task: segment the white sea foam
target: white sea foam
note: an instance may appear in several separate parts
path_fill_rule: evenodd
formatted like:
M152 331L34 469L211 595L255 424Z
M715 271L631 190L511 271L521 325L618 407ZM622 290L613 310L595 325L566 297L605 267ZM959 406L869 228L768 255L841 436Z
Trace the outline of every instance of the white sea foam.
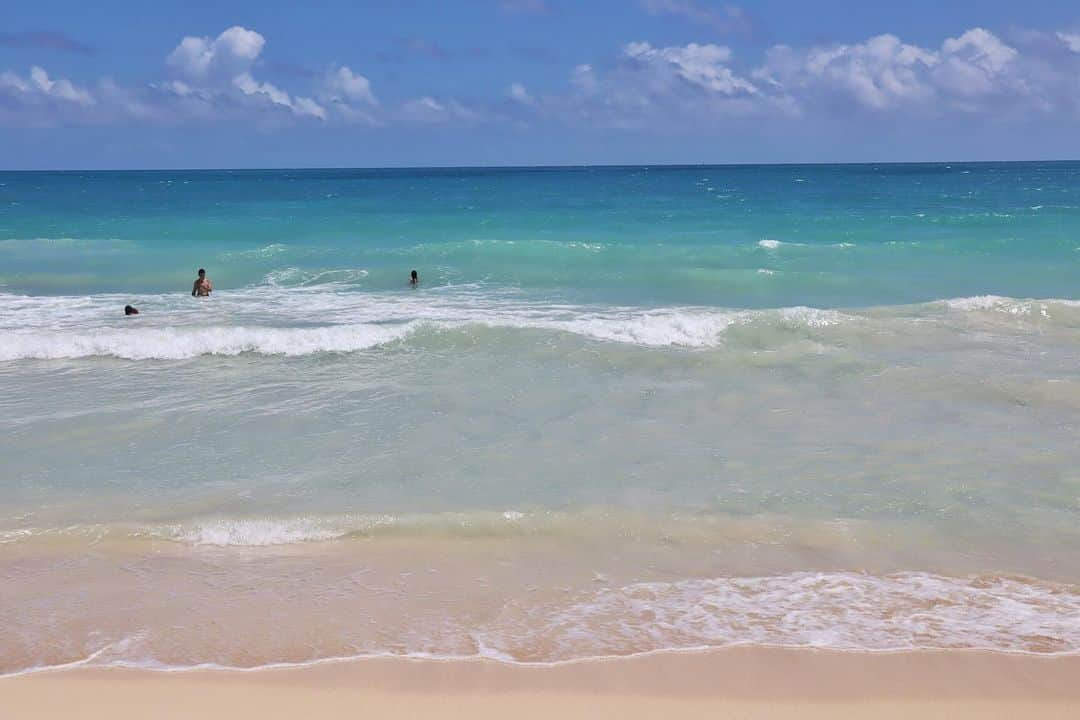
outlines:
M518 297L486 295L467 287L441 293L377 294L343 290L333 283L309 288L251 290L222 295L207 303L184 302L172 296L146 298L146 313L135 320L117 317L122 298L112 296L30 297L0 294L0 361L108 357L132 360L182 360L204 355L234 356L245 353L290 356L361 351L414 337L419 333L467 332L470 327L542 330L569 333L597 340L649 347L711 348L721 346L732 327L749 325L794 330L801 328L813 330L868 321L884 322L895 317L947 320L950 313L987 311L1042 321L1063 319L1073 323L1080 302L1067 300L1030 300L993 296L958 298L920 305L844 312L804 307L746 310L700 307L647 308L569 305L523 300Z
M395 295L346 291L332 284L285 290L257 289L222 295L207 303L184 302L173 296L147 297L144 304L145 314L134 320L117 317L123 298L113 296L39 297L0 295L0 360L110 357L133 360L180 360L205 355L296 355L363 350L406 338L422 329L428 332L460 331L471 326L544 330L571 333L598 340L652 347L717 347L731 325L764 322L790 327L804 321L807 327L821 327L839 317L836 312L797 308L770 310L731 310L703 307L647 308L567 305L522 300L516 297L492 296L465 287L442 293Z
M351 534L385 525L392 525L395 521L393 515L338 519L311 517L303 517L286 519L278 518L225 519L204 521L188 525L178 525L159 530L154 530L149 533L192 545L256 547L326 541L341 538Z
M368 270L360 268L317 271L307 271L294 267L288 267L270 272L264 278L264 282L273 287L308 286L326 285L332 283L348 284L357 282L368 276Z
M242 652L222 658L220 639L185 635L186 650L180 649L167 629L143 628L112 640L96 636L84 644L93 650L79 660L69 656L24 667L10 665L0 669L0 677L78 666L135 667L159 671L222 669L250 671L384 657L455 660L480 658L513 665L557 665L591 660L748 645L856 652L896 652L922 650L971 650L1034 655L1072 655L1080 653L1080 588L1026 578L995 575L952 577L922 572L873 575L850 572L794 572L783 575L692 579L589 589L560 600L509 599L495 617L477 624L442 611L433 625L421 616L409 621L409 632L384 645L378 641L343 647L303 662L289 662L273 655L260 657ZM156 647L168 647L168 662L157 657ZM342 620L339 630L348 633L348 623Z
M323 352L348 352L366 349L404 337L415 328L412 324L390 327L365 324L304 328L242 327L102 329L92 333L50 332L8 332L0 349L0 361L20 359L62 359L92 357L111 357L133 360L157 359L178 360L205 355L220 355L231 356L246 353L295 356Z
M290 248L286 244L280 243L272 243L261 248L256 249L233 252L224 254L224 259L236 261L237 260L268 259L276 257L289 252Z
M729 311L700 308L564 312L489 311L450 313L440 319L417 319L404 322L343 324L320 327L252 327L248 326L104 328L91 333L39 330L7 332L0 348L0 361L27 359L61 359L108 357L130 360L183 360L205 355L233 356L245 353L292 356L329 352L354 352L405 339L422 329L432 332L462 331L472 326L512 329L535 329L569 333L597 340L651 347L709 348L721 345L725 331L733 326L764 322L787 328L824 328L854 317L832 310L795 307L760 311Z
M838 325L847 320L854 320L853 316L847 315L835 310L821 309L799 306L783 308L776 312L782 324L792 327L823 328Z
M64 534L97 538L118 534L123 537L163 539L195 546L203 545L225 547L260 547L312 543L398 532L466 534L473 532L488 533L514 527L531 516L523 512L509 509L503 512L477 511L467 513L310 515L288 517L210 518L173 525L124 527L87 526ZM47 535L57 535L56 531L26 530L11 534L6 542L28 541ZM0 543L4 542L4 536L0 534Z
M687 309L675 312L667 311L645 312L618 317L598 315L584 317L567 321L532 321L535 327L567 331L598 339L654 347L673 346L696 347L709 347L717 344L725 330L733 324L747 319L746 313L724 312Z
M1010 652L1063 653L1080 651L1080 593L1076 588L1002 576L958 578L914 572L878 576L853 573L798 572L780 576L701 579L636 584L616 589L602 589L567 606L511 609L484 637L484 643L514 657L529 657L531 647L549 646L551 655L559 659L601 655L623 655L649 650L752 644L844 650L898 651L920 649L983 649Z
M1074 310L1080 308L1080 301L1061 299L1038 300L1030 299L1019 299L990 295L946 299L941 303L950 311L972 312L977 311L989 311L1016 316L1038 316L1044 318L1052 318L1052 309L1065 310Z
M989 310L994 310L1006 305L1015 302L1010 298L991 295L985 295L981 296L975 296L947 299L941 302L949 309L960 311Z
M847 242L840 242L823 245L817 245L809 243L789 242L766 238L758 241L757 245L762 248L771 250L775 250L783 247L822 247L845 248L855 247L855 243Z

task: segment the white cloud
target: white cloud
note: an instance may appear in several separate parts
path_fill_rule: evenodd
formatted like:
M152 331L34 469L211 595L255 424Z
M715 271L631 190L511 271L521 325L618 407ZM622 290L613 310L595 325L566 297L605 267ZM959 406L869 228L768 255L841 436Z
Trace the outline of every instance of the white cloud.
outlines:
M84 106L93 105L95 101L90 92L75 85L67 79L52 79L44 68L32 66L26 80L10 70L0 74L0 90L7 90L23 96L23 101L40 101L59 100Z
M42 68L35 66L25 76L9 70L0 72L0 125L111 124L131 121L168 125L248 121L271 127L285 123L311 120L378 126L388 117L417 118L422 122L476 119L479 115L456 101L442 101L439 110L412 108L415 112L383 111L368 78L346 66L334 66L310 83L306 92L294 92L257 75L258 63L266 44L262 34L236 25L213 37L184 37L166 58L166 66L171 77L142 85L121 85L103 77L95 90L81 88L64 78L54 79Z
M515 82L510 85L507 92L509 97L513 100L523 105L531 105L535 103L535 99L530 95L525 86L520 83Z
M380 104L371 88L369 80L364 76L353 72L348 66L341 66L328 72L324 82L325 95L329 101L338 102L356 103L373 106Z
M1080 33L1071 33L1059 32L1055 34L1065 46L1071 51L1075 53L1080 53Z
M214 37L184 37L165 59L171 78L141 86L122 87L107 79L100 80L100 94L105 103L93 113L64 111L51 106L61 102L85 107L96 103L90 91L79 88L66 79L52 79L41 67L33 67L26 77L7 70L0 75L0 123L53 124L57 121L102 124L135 120L165 124L232 122L242 118L275 126L291 118L379 126L391 120L424 124L474 123L483 120L484 114L454 99L425 96L399 104L394 108L384 110L367 77L344 65L332 67L312 83L309 94L295 94L277 84L256 76L257 64L267 43L257 31L234 25Z
M1054 112L1080 118L1080 52L1072 52L1070 34L1013 33L1011 43L978 26L929 47L906 42L892 34L881 34L857 43L802 47L775 45L767 50L763 61L748 71L729 48L715 43L655 46L647 42L630 42L604 63L578 65L571 71L568 90L560 96L546 96L536 101L536 111L574 123L638 128L715 127L718 121L755 117L780 122L786 117L844 118L854 113L932 118L979 113L996 119L1029 118Z
M1017 51L1001 42L996 36L982 28L974 28L955 38L948 38L944 41L942 49L945 56L960 58L990 73L999 73L1018 55Z
M709 92L726 95L757 94L758 90L753 83L736 75L726 64L731 60L732 54L730 48L711 44L700 45L693 43L683 46L656 48L645 42L631 42L624 47L624 56L651 68L662 75L673 75L692 85Z
M11 125L30 127L48 127L60 124L88 124L94 122L100 111L98 100L91 91L76 85L66 78L53 79L46 70L34 65L25 76L9 70L0 73L0 126Z
M338 66L329 68L320 81L317 96L320 103L333 113L334 117L340 121L348 123L375 126L384 124L380 117L380 102L375 95L367 78L346 66Z
M876 109L884 109L910 100L927 99L933 92L924 82L925 71L939 62L933 54L915 46L904 44L895 36L887 34L874 37L861 44L815 48L800 53L786 46L777 46L768 51L765 66L754 73L756 77L766 81L777 91L795 96L819 92L850 96L860 105Z
M1056 113L1065 118L1080 118L1080 34L1072 32L1012 32L1005 40L978 26L926 48L888 33L855 43L796 47L774 45L757 61L737 57L725 44L701 43L663 46L644 41L629 42L605 59L572 67L564 91L533 94L521 81L491 89L489 99L465 102L434 93L400 101L377 97L370 79L346 65L333 65L312 77L283 81L262 76L275 68L261 63L267 42L259 32L235 25L214 37L184 37L167 57L162 79L144 85L120 85L105 77L84 87L34 66L24 73L0 69L0 125L102 124L139 122L164 124L250 122L272 126L312 121L373 126L392 124L467 124L522 121L529 116L600 127L629 127L665 131L690 127L712 130L740 118L781 120L795 116L828 119L866 113L876 116L941 118L977 114L990 118L1027 118ZM651 13L685 16L708 6L696 0L653 0L644 4Z
M570 81L572 86L578 91L585 94L591 94L597 91L598 86L598 82L596 74L592 66L588 64L582 64L575 67L571 74Z
M182 81L176 80L168 84L169 88L178 95L182 97L190 95L193 91L191 87Z
M20 93L25 93L29 92L30 88L29 84L18 75L10 71L6 71L0 74L0 88L4 88L16 91Z
M249 73L242 73L233 78L233 84L245 94L250 95L260 94L265 95L268 99L275 104L291 107L291 100L287 94L269 83L257 83Z
M327 118L325 109L312 99L307 97L296 97L292 108L297 114L311 116L324 120Z
M406 121L424 124L473 123L483 118L479 113L452 99L438 100L430 96L424 96L405 102L400 109L400 117Z
M266 44L265 39L260 33L240 26L232 26L212 39L208 37L184 37L167 58L166 63L180 78L156 87L186 101L179 108L203 119L215 112L229 114L238 111L234 96L238 92L249 101L243 107L257 112L260 106L266 109L288 110L293 116L327 120L327 111L315 98L294 95L272 83L254 78L252 71ZM362 76L354 75L345 67L340 77L342 91L355 93L364 89L370 97L370 88Z
M818 47L800 51L786 46L775 46L767 52L765 64L754 72L754 78L767 85L772 92L786 94L803 107L827 105L840 106L845 98L855 107L877 111L896 110L919 112L977 111L996 101L1001 102L1031 94L1035 76L1031 67L1020 64L1020 52L985 29L974 28L954 38L946 38L939 49L930 49L904 43L892 34L879 35L859 44Z
M257 82L249 73L242 73L233 78L233 84L247 96L265 96L271 103L288 109L298 115L315 117L321 119L326 119L326 110L309 98L298 98L294 101L287 92L267 82Z
M167 58L168 65L183 76L193 79L202 80L218 75L230 78L248 70L261 53L265 43L263 36L257 32L238 26L232 26L213 39L206 37L185 37Z
M682 46L656 47L647 42L632 42L625 45L614 59L599 68L590 64L577 65L570 74L570 92L562 97L544 97L536 102L537 111L572 122L600 126L630 128L666 128L686 124L712 124L716 118L744 117L755 112L788 112L772 99L762 94L755 82L735 71L732 66L733 54L729 48L721 45L692 43Z
M436 123L444 121L447 116L447 107L428 95L405 102L401 109L402 115L411 120L424 123Z
M956 38L949 38L944 41L940 55L940 65L935 69L934 78L940 88L965 98L997 92L1020 89L1006 71L1019 53L1015 49L1006 45L990 32L980 28L975 28Z

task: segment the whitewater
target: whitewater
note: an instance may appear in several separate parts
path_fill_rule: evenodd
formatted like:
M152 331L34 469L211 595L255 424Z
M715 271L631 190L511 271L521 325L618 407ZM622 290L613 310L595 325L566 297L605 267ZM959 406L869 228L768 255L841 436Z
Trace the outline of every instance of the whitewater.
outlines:
M530 301L505 291L488 294L477 288L420 294L358 294L334 284L287 290L261 287L216 295L213 307L191 309L173 295L136 297L144 314L136 318L119 317L116 311L129 296L106 295L41 298L0 294L0 329L7 331L0 361L102 357L126 359L184 360L204 355L296 355L359 351L401 341L421 333L467 332L471 326L570 333L597 340L651 347L713 348L721 346L731 326L755 326L776 331L809 331L841 325L877 324L883 329L916 321L956 327L974 320L961 314L980 314L985 322L1009 317L1066 331L1080 327L1080 301L1061 299L1034 300L987 296L948 299L911 306L844 309L799 307L751 309L696 307L638 308L623 306L586 306Z

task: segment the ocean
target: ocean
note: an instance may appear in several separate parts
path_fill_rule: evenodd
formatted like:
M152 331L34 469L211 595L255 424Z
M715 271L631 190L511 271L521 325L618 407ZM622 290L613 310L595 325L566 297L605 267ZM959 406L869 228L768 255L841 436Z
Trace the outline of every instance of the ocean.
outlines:
M0 173L0 675L72 665L256 668L366 656L485 657L512 663L543 663L748 644L872 652L923 648L1049 654L1080 653L1080 163ZM215 285L209 299L189 294L200 266Z

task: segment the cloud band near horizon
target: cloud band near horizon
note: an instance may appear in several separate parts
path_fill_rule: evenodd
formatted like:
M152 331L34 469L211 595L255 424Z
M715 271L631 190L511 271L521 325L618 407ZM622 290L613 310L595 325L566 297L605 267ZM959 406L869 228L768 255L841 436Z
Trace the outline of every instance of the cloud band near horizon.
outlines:
M378 87L365 75L346 64L328 64L310 77L291 78L305 86L287 89L262 77L268 66L261 61L267 41L258 31L235 25L212 37L185 36L166 54L156 81L128 86L105 77L86 82L55 76L41 65L0 71L0 125L11 127L256 123L264 127L342 125L361 127L502 124L521 126L544 122L605 128L714 129L729 121L749 118L783 122L857 115L936 119L994 114L997 118L1053 117L1071 121L1080 119L1080 33L1024 31L1008 44L989 30L976 26L928 48L909 43L892 34L875 35L857 43L798 47L774 43L758 58L743 63L729 46L713 43L658 46L644 40L628 41L608 56L568 67L563 86L538 92L514 76L498 87L479 87L466 98L451 93L396 97L392 87ZM656 13L690 13L692 5L655 1L649 5ZM742 17L732 10L701 22L728 21Z

